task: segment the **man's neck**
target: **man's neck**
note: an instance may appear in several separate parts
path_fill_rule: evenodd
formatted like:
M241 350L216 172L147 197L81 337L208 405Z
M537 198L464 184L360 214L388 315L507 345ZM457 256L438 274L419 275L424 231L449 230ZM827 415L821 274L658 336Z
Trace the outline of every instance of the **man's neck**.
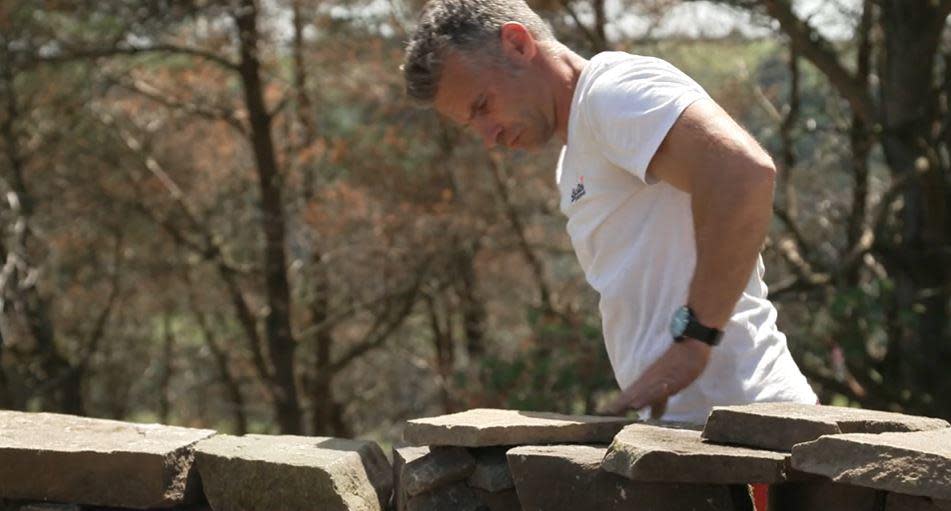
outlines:
M555 76L554 92L553 96L555 117L555 133L563 143L567 143L568 124L571 106L578 80L588 61L564 46L553 57L553 69Z

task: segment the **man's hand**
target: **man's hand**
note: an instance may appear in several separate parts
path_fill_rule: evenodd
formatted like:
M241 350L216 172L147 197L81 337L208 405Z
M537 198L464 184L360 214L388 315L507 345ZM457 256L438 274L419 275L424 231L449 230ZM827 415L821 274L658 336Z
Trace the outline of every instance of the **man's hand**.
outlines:
M652 407L652 417L657 418L663 415L668 397L677 393L689 385L701 375L709 359L711 347L703 342L691 339L686 339L679 342L674 342L666 352L648 368L646 372L600 412L606 415L624 415L628 409L637 410L649 405Z

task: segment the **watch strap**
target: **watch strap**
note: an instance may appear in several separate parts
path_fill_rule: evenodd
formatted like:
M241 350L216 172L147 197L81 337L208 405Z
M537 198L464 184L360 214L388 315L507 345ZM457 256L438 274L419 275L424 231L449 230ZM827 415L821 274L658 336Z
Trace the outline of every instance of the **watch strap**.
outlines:
M705 326L698 321L694 314L693 310L688 307L689 315L689 320L684 330L681 338L689 338L698 340L712 346L718 345L724 332L715 328Z

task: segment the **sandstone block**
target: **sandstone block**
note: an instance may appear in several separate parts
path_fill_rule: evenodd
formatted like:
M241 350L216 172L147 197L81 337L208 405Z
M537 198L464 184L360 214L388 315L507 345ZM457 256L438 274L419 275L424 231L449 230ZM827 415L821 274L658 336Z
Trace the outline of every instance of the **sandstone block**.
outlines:
M393 452L393 472L394 486L393 495L394 507L396 511L405 511L406 502L408 498L402 478L403 467L409 462L424 456L429 453L429 447L394 447Z
M0 498L64 502L133 508L168 507L193 501L201 495L192 466L194 457L193 446L197 441L213 436L215 431L148 424L140 424L56 414L0 411Z
M494 493L514 488L514 482L511 476L506 456L507 447L497 448L492 447L471 450L476 460L475 468L467 480L468 486Z
M406 511L489 511L488 506L480 500L469 487L460 482L439 488L431 492L424 493L410 498L407 502Z
M74 504L46 503L30 503L18 507L15 511L81 511L81 506Z
M912 496L894 493L888 493L886 501L885 511L947 511L951 510L951 501L941 500L936 500L925 497Z
M775 483L786 479L789 454L770 451L721 445L703 442L699 431L638 424L633 424L624 428L615 438L608 450L602 464L603 469L636 481L724 484Z
M460 447L434 447L425 449L429 452L404 461L400 477L400 481L408 496L414 496L466 478L475 470L475 460L469 453L467 449Z
M823 436L817 440L795 446L792 455L792 466L798 470L825 476L835 481L903 494L923 496L946 500L951 499L951 429L907 433L849 434Z
M319 437L257 435L237 436L221 435L199 443L196 447L196 462L209 503L215 511L269 511L279 507L282 511L311 511L317 509L329 511L380 511L388 505L392 488L392 470L380 447L372 442Z
M724 485L636 482L599 469L607 451L606 446L574 445L519 446L508 451L507 456L522 508L526 511L568 511L587 510L610 511L659 511L682 510L704 511L723 510L737 511L751 509L748 495L734 502L730 487Z
M510 489L497 492L491 492L476 488L471 488L474 493L481 502L487 507L489 511L522 511L516 490L513 486Z
M474 409L458 413L429 418L410 420L404 432L404 440L413 445L442 445L474 447L555 443L607 443L624 426L634 421L621 417L575 416L551 413L493 409Z
M715 407L708 418L702 437L712 442L732 444L789 452L795 444L814 440L824 435L846 433L874 433L922 431L949 428L948 422L938 419L887 412L840 407L791 403L759 403L750 405Z

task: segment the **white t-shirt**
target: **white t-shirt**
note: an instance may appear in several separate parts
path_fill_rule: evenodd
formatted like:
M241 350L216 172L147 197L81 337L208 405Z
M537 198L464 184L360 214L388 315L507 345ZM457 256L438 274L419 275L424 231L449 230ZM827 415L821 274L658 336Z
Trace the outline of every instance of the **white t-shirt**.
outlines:
M568 217L567 230L588 282L599 292L605 345L618 383L622 389L634 382L673 342L668 326L674 311L686 303L696 261L696 247L689 195L645 174L652 157L682 112L695 101L711 99L697 83L664 60L618 52L605 52L591 58L579 78L570 109L567 146L563 147L557 170L562 212ZM763 281L764 268L761 257L725 328L721 344L713 349L707 367L697 380L670 399L664 419L703 423L713 406L768 401L816 402L815 395L789 353L784 335L776 328L776 310L767 299L767 288Z

